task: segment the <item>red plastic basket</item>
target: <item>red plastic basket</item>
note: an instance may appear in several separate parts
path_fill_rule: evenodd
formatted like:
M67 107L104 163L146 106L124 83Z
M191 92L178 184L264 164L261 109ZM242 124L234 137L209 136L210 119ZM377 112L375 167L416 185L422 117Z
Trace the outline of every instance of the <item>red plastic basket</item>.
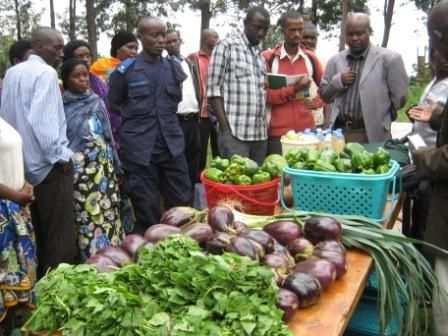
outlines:
M234 185L219 183L206 178L202 172L201 177L201 181L204 186L207 202L209 208L217 205L220 201L229 200L235 200L240 202L244 211L249 214L264 215L270 215L274 214L276 208L279 203L279 177L273 180L268 182L252 185Z

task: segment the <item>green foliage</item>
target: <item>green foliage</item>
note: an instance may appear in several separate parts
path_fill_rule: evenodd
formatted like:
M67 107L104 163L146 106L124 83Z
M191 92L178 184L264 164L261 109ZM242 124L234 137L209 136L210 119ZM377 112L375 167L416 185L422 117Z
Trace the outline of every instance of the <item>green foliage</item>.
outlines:
M37 286L38 305L32 316L25 326L26 330L35 331L63 329L64 336L114 336L118 335L141 336L145 335L176 336L231 336L235 335L260 336L286 336L291 335L281 318L283 313L276 307L277 289L272 271L247 258L232 254L226 254L218 256L207 255L203 253L196 242L186 237L174 236L157 244L154 248L141 250L138 263L126 266L112 273L99 273L90 265L71 266L62 264L40 281Z
M405 105L402 109L399 110L398 114L397 121L402 122L409 122L409 119L407 115L407 111L413 106L418 104L426 86L429 83L425 82L419 82L413 81L409 87L408 92L407 101Z
M9 49L14 40L12 36L0 36L0 78L3 78L6 71L9 63L9 59L8 55Z

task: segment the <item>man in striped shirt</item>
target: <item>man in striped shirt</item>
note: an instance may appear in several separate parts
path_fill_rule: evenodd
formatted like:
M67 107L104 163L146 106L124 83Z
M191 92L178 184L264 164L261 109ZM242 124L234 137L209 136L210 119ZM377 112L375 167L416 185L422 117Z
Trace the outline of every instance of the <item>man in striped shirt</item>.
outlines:
M218 141L220 154L227 157L236 154L251 158L259 163L263 162L267 149L267 128L265 104L265 63L260 54L259 44L266 36L270 22L269 13L263 7L252 7L248 12L244 22L244 31L236 31L218 43L213 52L209 68L207 94L212 110L216 115L219 125Z
M7 71L4 82L0 115L4 119L18 131L22 136L26 178L34 187L36 199L32 206L32 219L36 234L38 263L38 277L43 276L49 268L55 267L62 262L75 263L78 255L73 202L73 172L71 162L72 152L68 147L65 116L57 73L54 67L62 60L63 40L62 35L55 30L48 28L40 28L32 34L31 42L34 53L26 61L14 66Z

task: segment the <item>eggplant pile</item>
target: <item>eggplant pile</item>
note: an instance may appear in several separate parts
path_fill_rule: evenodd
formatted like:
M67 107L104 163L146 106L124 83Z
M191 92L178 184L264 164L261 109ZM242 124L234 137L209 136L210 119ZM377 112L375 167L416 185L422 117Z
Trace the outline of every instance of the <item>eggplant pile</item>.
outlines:
M140 249L149 248L168 237L177 234L183 234L197 241L204 250L211 254L233 253L250 258L272 269L277 283L280 288L278 295L278 307L284 311L284 320L288 321L292 316L295 309L308 307L318 302L321 293L346 272L346 251L341 242L342 233L341 224L333 218L319 216L307 218L303 227L293 220L277 220L264 226L263 230L252 229L234 218L234 213L230 207L216 206L204 212L186 207L175 207L162 214L161 223L148 228L143 237L133 234L127 236L124 241L122 247L108 247L86 261L96 266L100 272L108 272L136 260Z

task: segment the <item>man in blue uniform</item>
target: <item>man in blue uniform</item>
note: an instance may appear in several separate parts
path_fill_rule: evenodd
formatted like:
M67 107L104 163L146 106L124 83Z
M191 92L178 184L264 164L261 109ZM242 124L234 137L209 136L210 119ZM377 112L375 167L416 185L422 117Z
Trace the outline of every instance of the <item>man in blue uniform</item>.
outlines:
M160 19L147 17L140 20L137 34L143 46L143 51L134 59L125 60L110 77L109 101L112 107L119 110L122 117L122 124L119 133L121 147L120 154L125 172L125 188L131 199L135 211L136 221L134 232L141 233L151 225L158 223L160 219L160 194L162 194L166 208L187 204L191 201L192 195L187 163L184 154L184 137L176 114L178 104L182 99L181 84L186 77L177 61L161 56L164 49L166 36L166 26Z

